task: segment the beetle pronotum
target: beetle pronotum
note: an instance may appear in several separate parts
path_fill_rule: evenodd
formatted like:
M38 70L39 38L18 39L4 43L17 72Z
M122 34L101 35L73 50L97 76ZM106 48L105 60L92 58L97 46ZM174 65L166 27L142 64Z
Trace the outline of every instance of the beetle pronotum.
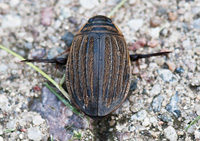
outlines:
M92 117L102 117L107 115L118 108L123 102L127 97L130 85L130 78L131 74L130 69L131 65L131 61L136 61L141 58L145 58L153 56L165 55L170 52L162 52L144 55L140 54L129 55L128 49L123 35L117 26L113 23L111 19L107 17L98 15L91 18L88 21L78 32L75 37L72 44L68 58L42 59L24 60L31 62L44 62L53 63L66 64L66 79L67 89L71 97L73 103L82 111L86 114Z

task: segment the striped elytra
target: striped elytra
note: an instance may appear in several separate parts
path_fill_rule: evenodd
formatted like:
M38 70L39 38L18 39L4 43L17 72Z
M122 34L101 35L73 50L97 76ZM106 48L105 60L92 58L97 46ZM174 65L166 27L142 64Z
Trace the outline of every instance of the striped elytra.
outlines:
M118 108L123 102L127 96L129 90L130 84L130 58L125 40L121 32L112 21L108 18L104 16L96 16L89 19L87 23L81 28L75 37L73 41L67 63L66 72L66 76L67 88L70 95L74 104L86 114L93 117L101 117L107 115Z

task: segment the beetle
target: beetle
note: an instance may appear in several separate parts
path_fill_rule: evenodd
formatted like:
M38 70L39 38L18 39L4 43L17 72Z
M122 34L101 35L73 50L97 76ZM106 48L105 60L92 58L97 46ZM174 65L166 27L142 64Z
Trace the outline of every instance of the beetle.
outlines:
M131 61L137 61L142 58L147 58L153 56L166 55L170 52L161 52L149 54L137 54L129 55L129 53L126 42L122 33L117 26L113 23L111 19L105 16L98 15L89 19L87 23L84 25L82 27L75 36L71 45L69 53L68 58L41 59L25 60L31 62L42 62L53 63L66 64L66 86L73 103L82 111L87 115L91 117L103 117L111 113L119 107L127 97L129 91L131 79L130 80L131 74Z

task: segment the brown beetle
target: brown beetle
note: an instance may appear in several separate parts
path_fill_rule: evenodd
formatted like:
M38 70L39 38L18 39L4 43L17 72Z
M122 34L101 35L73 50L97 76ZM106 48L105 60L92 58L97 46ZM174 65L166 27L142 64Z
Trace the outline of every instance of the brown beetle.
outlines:
M123 102L127 97L130 85L130 78L131 74L130 70L131 64L131 60L136 61L141 58L145 58L153 56L165 55L170 52L164 52L149 54L144 55L140 54L129 55L128 49L125 41L124 37L118 27L114 24L110 18L103 16L98 15L91 18L88 21L78 32L75 37L72 44L68 58L69 59L57 58L53 59L29 60L24 60L27 61L44 62L66 64L66 82L68 91L71 97L73 103L86 114L92 117L102 117L107 115L117 109Z

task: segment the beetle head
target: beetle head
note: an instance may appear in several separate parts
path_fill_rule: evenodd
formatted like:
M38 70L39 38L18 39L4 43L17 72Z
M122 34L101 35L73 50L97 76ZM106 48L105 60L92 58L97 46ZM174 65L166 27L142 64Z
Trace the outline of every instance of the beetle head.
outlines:
M109 18L105 16L101 15L96 15L98 16L95 16L89 19L88 22L89 23L93 24L97 23L101 23L112 24L112 20Z

